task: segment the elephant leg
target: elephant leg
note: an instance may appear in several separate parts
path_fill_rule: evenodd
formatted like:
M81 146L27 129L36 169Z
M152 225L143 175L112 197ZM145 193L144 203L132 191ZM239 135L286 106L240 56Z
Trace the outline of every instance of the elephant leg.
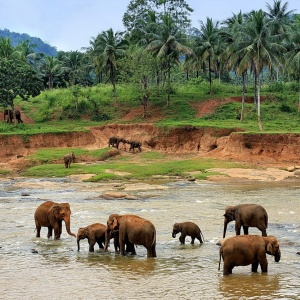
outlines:
M223 274L224 275L228 275L232 274L233 265L232 267L232 265L225 262L224 261Z
M248 228L248 226L243 226L244 235L248 235L249 226Z
M236 235L240 235L241 227L241 225L237 223L236 222L235 227Z
M180 240L181 244L185 244L185 239L186 235L185 234L181 234L180 238L179 236L179 242Z
M120 251L119 240L118 238L114 238L114 244L115 252L119 252Z
M253 262L252 265L252 269L251 267L252 272L257 272L258 268L258 262Z
M191 244L194 244L195 236L191 236Z
M36 237L40 237L41 226L40 225L38 221L36 219L35 221L36 226L37 234L36 232Z
M261 265L261 270L263 273L267 273L268 271L268 262L266 257L264 257L259 260L260 267Z
M89 252L94 252L94 246L96 242L93 240L89 240Z
M119 241L120 253L125 256L125 241L121 239Z
M48 228L48 232L47 237L48 239L52 237L52 230L53 230L52 226L49 226Z
M262 233L262 236L267 236L266 229L264 228L265 229L261 229Z
M135 247L134 244L128 241L127 243L126 241L126 248L125 252L128 253L126 252L131 252L131 255L136 255Z

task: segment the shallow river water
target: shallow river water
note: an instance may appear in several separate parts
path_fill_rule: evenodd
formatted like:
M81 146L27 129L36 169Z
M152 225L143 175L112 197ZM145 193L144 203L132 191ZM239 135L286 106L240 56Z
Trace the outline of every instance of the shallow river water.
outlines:
M299 199L300 183L277 183L239 182L235 183L187 182L176 182L145 186L135 183L130 184L82 183L66 179L21 179L0 180L0 299L184 299L200 298L205 299L300 299L300 255L295 254L300 250L300 217ZM96 251L89 254L87 240L81 240L81 249L78 253L75 237L67 235L64 225L61 240L57 241L46 239L47 229L42 227L40 239L35 237L35 228L33 216L35 209L45 200L70 203L72 212L71 223L72 232L77 233L78 228L97 222L105 224L108 216L112 213L125 213L136 214L152 221L157 231L157 258L146 258L146 248L138 245L135 256L122 256L114 252L112 244L107 254L95 246ZM233 268L232 276L222 276L222 269L218 272L219 248L216 243L222 237L224 208L228 205L235 205L242 203L258 203L265 207L269 216L268 235L274 235L279 241L282 254L281 261L277 264L272 257L268 255L269 267L269 274L251 273L251 266ZM171 235L173 223L184 221L192 221L198 224L204 234L205 242L201 246L197 240L192 246L188 236L185 245L179 245L178 236L174 240ZM116 190L137 197L133 200L105 200L100 195L110 190ZM227 236L234 236L234 222L228 225ZM250 234L261 234L257 229L249 228Z

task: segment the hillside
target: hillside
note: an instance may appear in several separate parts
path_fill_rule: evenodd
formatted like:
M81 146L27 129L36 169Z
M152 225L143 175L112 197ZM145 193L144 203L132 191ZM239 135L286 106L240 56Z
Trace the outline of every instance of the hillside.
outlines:
M39 53L43 53L47 55L48 56L56 56L57 54L57 49L54 47L42 41L40 38L36 37L32 37L29 35L25 33L21 33L11 32L10 30L6 29L0 29L0 37L9 38L11 39L12 44L15 48L19 43L24 41L29 40L30 43L36 45L35 49L34 47L34 52Z

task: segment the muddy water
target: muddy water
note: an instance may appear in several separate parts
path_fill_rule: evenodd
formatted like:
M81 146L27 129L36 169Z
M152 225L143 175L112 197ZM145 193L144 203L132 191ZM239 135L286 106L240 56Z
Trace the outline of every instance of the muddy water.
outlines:
M0 181L0 299L112 299L118 297L125 299L190 299L194 297L205 299L300 299L300 256L295 253L300 250L300 220L299 195L300 183L277 184L251 183L222 184L199 182L176 182L157 185L121 184L95 184L74 182L64 179L16 179ZM141 245L136 248L137 255L124 257L114 253L113 246L108 253L98 250L94 253L89 253L87 240L81 240L81 252L77 251L76 241L74 237L68 236L64 226L61 241L46 240L47 230L42 227L41 238L35 238L33 214L38 205L48 199L59 202L69 202L72 210L71 230L76 233L78 228L96 222L105 223L110 213L127 213L136 214L152 221L157 228L157 258L146 258L146 251ZM223 212L226 205L235 205L240 203L259 203L265 207L269 215L269 223L268 234L276 236L281 243L282 259L278 264L268 255L269 273L266 275L250 273L250 266L234 268L232 276L224 277L218 269L218 247L216 243L222 235L223 223ZM173 222L188 221L196 222L204 232L205 244L190 245L188 237L185 245L180 245L178 240L171 237ZM108 191L118 191L138 198L135 200L106 200L101 198L101 194ZM234 236L234 226L230 223L227 235ZM260 233L255 229L250 228L250 233Z

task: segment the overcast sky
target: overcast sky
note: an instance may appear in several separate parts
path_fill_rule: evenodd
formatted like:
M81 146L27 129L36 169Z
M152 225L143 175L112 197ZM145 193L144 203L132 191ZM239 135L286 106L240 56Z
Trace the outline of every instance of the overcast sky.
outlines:
M123 31L122 17L126 10L130 0L49 0L0 0L0 29L8 29L15 32L22 33L26 33L31 36L39 38L60 50L66 51L79 50L83 47L88 47L90 39L98 34L111 28L115 31ZM256 10L261 9L266 10L266 3L273 4L273 0L206 0L186 0L190 7L195 10L191 13L192 26L199 28L199 21L206 21L206 16L215 20L222 21L240 11L247 13L252 10ZM281 3L288 2L288 10L296 9L295 13L300 13L300 0L282 0Z

